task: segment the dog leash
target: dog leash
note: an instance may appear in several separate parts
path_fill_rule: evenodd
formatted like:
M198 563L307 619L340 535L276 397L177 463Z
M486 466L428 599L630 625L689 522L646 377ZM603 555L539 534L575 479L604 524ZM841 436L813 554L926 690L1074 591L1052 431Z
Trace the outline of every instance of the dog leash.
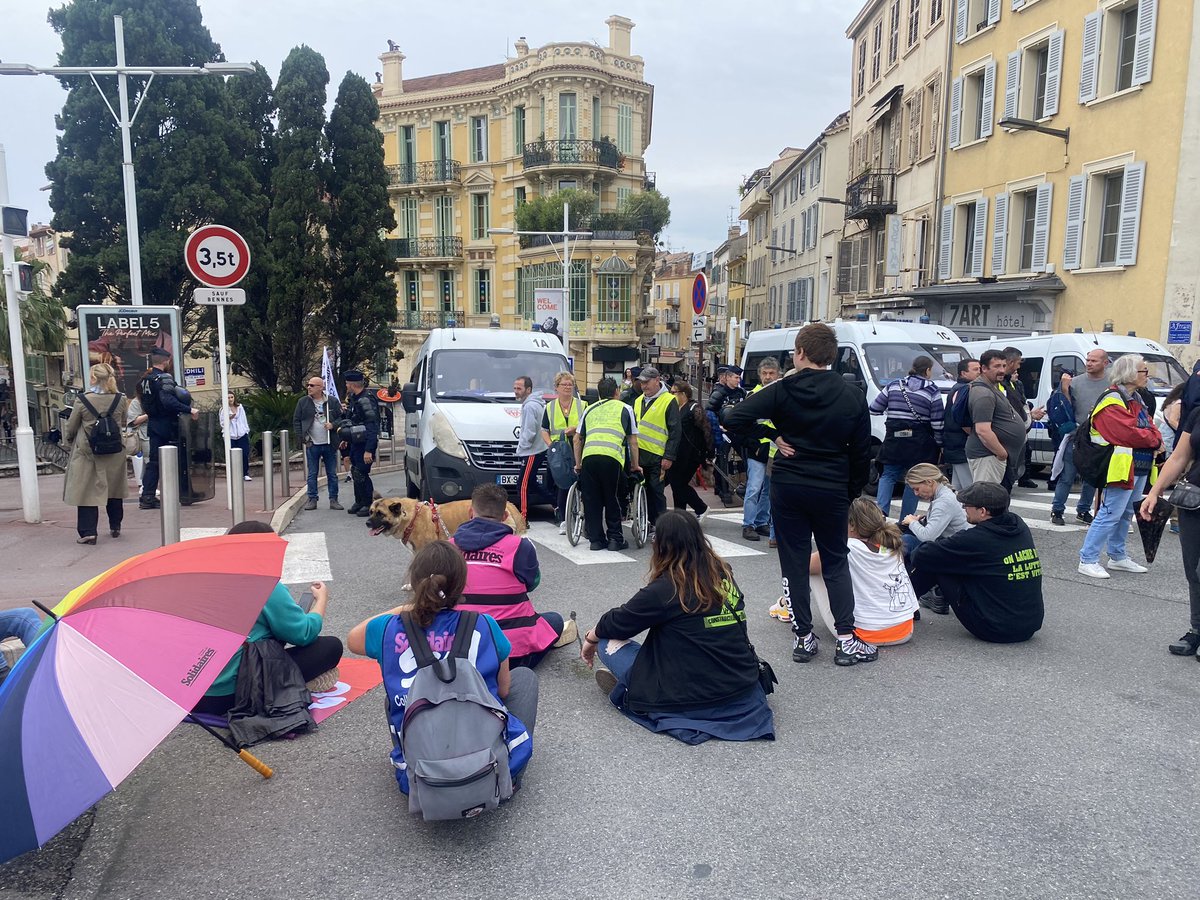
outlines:
M439 528L448 541L452 536L444 522L439 515L435 501L430 500L418 504L410 521L401 536L401 543L408 545L410 536L417 523L420 509L426 508L430 511L430 515L435 528Z

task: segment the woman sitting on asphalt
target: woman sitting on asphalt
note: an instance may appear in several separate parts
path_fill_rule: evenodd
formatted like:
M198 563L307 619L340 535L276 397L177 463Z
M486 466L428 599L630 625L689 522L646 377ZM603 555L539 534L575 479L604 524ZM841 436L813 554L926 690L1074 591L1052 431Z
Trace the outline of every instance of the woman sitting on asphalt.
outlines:
M911 553L920 543L950 536L968 527L965 513L947 479L937 466L927 463L922 463L910 468L905 477L906 486L911 489L918 499L929 503L928 511L922 518L913 513L903 518L900 524L909 530L902 537L905 555Z
M1102 506L1087 531L1080 553L1079 573L1093 578L1106 579L1111 576L1099 563L1101 550L1106 547L1109 557L1108 570L1145 574L1147 568L1129 558L1126 549L1127 536L1135 505L1147 484L1155 482L1156 470L1153 458L1162 444L1162 438L1143 405L1136 391L1147 386L1149 369L1142 355L1126 354L1112 364L1110 374L1113 384L1099 399L1091 415L1090 436L1093 444L1109 444L1113 448L1101 486L1104 492Z
M668 734L688 744L698 744L713 738L728 740L774 739L773 715L759 682L758 663L747 636L743 598L726 563L710 547L695 515L672 509L659 516L654 539L648 585L621 606L608 611L585 637L581 657L591 667L597 654L606 668L596 671L596 679L618 709L635 722L655 732ZM630 639L648 629L644 646Z

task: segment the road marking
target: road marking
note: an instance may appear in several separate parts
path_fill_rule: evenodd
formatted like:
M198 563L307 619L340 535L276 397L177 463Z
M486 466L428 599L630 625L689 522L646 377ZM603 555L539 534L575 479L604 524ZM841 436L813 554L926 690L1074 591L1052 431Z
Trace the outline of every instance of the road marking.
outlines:
M305 584L315 581L333 581L325 532L296 532L282 536L288 544L285 554L281 581L286 584ZM181 541L221 535L227 533L225 528L208 528L186 527L180 529Z
M720 539L710 535L706 535L715 552L723 558L734 557L761 556L767 555L766 551L756 550L746 545Z
M571 546L567 536L559 534L557 526L547 522L530 523L526 537L578 565L593 565L607 563L635 562L635 559L620 552L592 551L583 537L578 546ZM631 549L635 546L630 542Z

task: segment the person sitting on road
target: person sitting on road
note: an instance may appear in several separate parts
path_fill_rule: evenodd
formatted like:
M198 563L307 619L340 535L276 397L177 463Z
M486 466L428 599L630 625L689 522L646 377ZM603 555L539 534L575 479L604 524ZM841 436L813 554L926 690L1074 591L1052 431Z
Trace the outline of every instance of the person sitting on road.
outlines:
M437 541L423 547L412 559L407 579L412 588L412 602L360 622L348 633L347 646L353 652L379 661L387 697L387 713L392 735L399 735L403 724L405 702L417 668L400 613L410 612L415 623L426 630L427 639L435 657L444 658L451 650L460 615L460 604L468 577L468 568L461 555L449 542ZM530 668L510 669L511 644L496 621L485 613L477 618L470 659L493 695L509 711L507 738L511 748L532 738L536 722L538 687L537 674ZM408 794L409 786L406 763L397 739L390 755L401 792ZM527 754L511 776L518 778L528 760Z
M598 655L605 668L596 671L596 680L615 706L630 719L656 733L666 733L688 744L698 744L713 738L728 740L774 739L773 715L759 681L758 662L747 636L743 597L727 564L712 550L695 515L672 509L660 516L653 543L648 584L624 604L608 611L586 636L580 656L590 668ZM644 645L630 639L648 629Z
M33 610L22 608L0 611L0 642L12 637L19 639L26 650L31 646L40 632L42 625L41 617ZM4 654L0 654L0 684L4 683L10 672L8 660Z
M949 481L937 466L923 462L909 469L905 477L906 486L911 489L919 500L930 503L925 516L908 515L899 523L909 530L902 535L905 555L910 554L921 543L951 536L969 527L964 511L950 486Z
M471 499L471 518L457 529L452 539L467 563L467 579L464 597L457 607L489 615L499 623L511 645L510 667L536 667L551 648L573 643L577 637L576 623L555 612L537 613L528 596L540 583L540 567L534 544L527 538L519 537L504 521L508 499L505 490L496 484L486 483L475 487Z
M996 643L1013 643L1027 640L1042 627L1044 613L1040 559L1029 529L1022 519L1009 511L1009 493L1002 485L980 480L957 495L972 527L936 541L921 543L911 555L912 583L922 606L942 616L952 609L962 625L977 639Z

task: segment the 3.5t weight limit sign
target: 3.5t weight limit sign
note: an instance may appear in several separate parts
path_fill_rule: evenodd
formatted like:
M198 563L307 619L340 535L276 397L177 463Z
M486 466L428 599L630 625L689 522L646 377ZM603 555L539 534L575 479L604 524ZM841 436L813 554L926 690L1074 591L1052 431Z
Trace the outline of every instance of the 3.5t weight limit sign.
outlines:
M204 285L214 288L228 288L240 282L246 275L249 269L251 256L247 242L241 235L232 229L219 225L206 225L192 232L185 245L185 261L190 273Z

